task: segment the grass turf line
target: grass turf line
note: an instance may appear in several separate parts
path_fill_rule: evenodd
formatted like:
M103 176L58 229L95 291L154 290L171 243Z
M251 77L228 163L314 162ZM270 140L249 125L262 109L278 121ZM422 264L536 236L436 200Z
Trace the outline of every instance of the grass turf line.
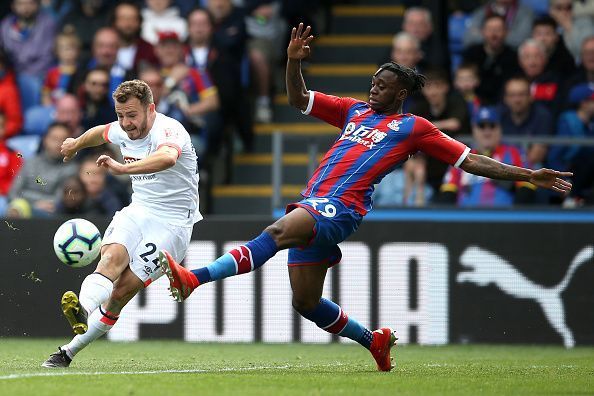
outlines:
M581 347L569 350L559 347L517 346L494 346L398 347L394 354L397 367L390 373L377 372L369 353L356 345L321 345L199 344L174 341L147 341L132 343L97 342L79 354L69 369L47 370L39 366L64 340L23 339L3 339L0 343L0 386L4 395L55 395L82 394L86 396L103 395L178 395L182 394L219 395L277 395L458 394L592 394L594 387L594 347Z

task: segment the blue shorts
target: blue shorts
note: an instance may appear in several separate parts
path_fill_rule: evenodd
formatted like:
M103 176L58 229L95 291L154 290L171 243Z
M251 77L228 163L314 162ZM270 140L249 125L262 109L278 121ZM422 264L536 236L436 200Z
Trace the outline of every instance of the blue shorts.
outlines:
M288 252L288 266L319 265L327 265L332 266L340 262L342 254L338 245L357 230L362 220L363 216L352 209L348 208L337 198L306 198L299 202L288 205L286 209L286 214L299 207L306 209L316 221L314 228L314 236L307 246L296 248L290 248Z

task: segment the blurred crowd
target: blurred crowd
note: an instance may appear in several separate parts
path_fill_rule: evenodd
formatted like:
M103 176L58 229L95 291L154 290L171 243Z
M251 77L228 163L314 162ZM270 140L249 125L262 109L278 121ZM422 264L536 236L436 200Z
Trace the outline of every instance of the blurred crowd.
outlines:
M480 2L451 1L447 20L448 41L436 39L434 17L429 9L421 7L407 7L401 31L394 36L390 56L393 61L415 68L427 76L427 83L421 93L406 100L404 110L427 118L443 131L454 138L469 134L471 141L465 141L476 152L510 164L532 168L547 167L574 172L574 188L568 198L536 189L528 183L499 182L468 174L417 153L402 169L392 173L378 186L375 197L376 206L444 204L448 203L463 206L508 206L516 204L555 204L570 208L594 203L594 145L584 144L585 139L594 137L594 0L492 0ZM550 145L545 139L552 136L567 138L583 138L581 144Z
M61 164L60 144L67 137L76 137L92 126L116 121L111 92L123 81L139 77L151 86L158 111L179 120L189 132L200 160L203 203L208 202L213 162L222 157L228 158L223 178L229 180L230 159L235 150L253 151L253 122L269 123L272 119L273 68L284 59L281 43L288 34L286 21L311 21L318 1L264 0L156 0L134 1L96 0L10 0L0 4L0 215L12 217L47 216L62 213L73 215L99 214L111 215L129 201L129 182L115 178L92 166L92 161L107 150L116 155L113 148L90 150L78 156L74 164Z
M61 164L60 143L67 137L77 137L89 127L116 121L111 92L121 81L137 77L149 83L158 111L180 120L189 131L200 160L202 209L207 214L214 169L224 168L222 182L230 182L231 156L237 151L251 152L254 147L253 123L271 123L273 116L272 96L275 91L275 74L283 64L289 28L300 22L314 25L331 4L349 0L149 0L139 1L92 0L6 0L0 4L0 216L18 217L91 214L110 215L129 202L129 181L108 174L91 165L100 154L120 155L110 146L80 153L72 164ZM567 198L533 189L532 185L497 182L465 174L419 154L384 179L375 192L376 206L444 204L467 206L504 206L516 204L554 204L572 207L593 203L594 145L549 145L542 137L593 138L592 119L594 115L594 0L527 0L449 1L442 15L432 15L431 8L419 6L428 2L409 0L401 2L407 6L402 25L380 65L388 58L419 70L429 78L422 92L407 99L404 110L427 118L452 137L470 135L472 150L502 161L531 168L546 166L575 172L573 193ZM520 142L506 143L506 136L523 137ZM434 28L444 25L444 33Z

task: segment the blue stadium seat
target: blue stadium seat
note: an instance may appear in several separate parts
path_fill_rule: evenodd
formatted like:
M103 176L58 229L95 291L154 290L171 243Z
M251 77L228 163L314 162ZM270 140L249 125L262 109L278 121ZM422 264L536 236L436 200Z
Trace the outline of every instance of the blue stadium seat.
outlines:
M53 122L54 111L54 107L50 106L34 106L25 111L24 118L23 134L28 135L39 135L41 136L45 134L49 125Z
M0 217L4 217L8 205L8 201L7 197L4 196L0 196Z
M21 99L21 103L23 112L32 107L37 106L41 104L41 90L42 84L41 80L37 77L29 75L21 74L17 76L17 82Z
M30 158L34 156L38 151L41 141L41 136L33 135L18 135L11 138L7 139L6 143L8 147L22 155L24 159Z
M462 59L462 53L464 48L463 43L463 38L464 34L467 29L470 19L470 15L462 13L454 13L448 19L448 46L451 57L451 68L452 72L456 70Z

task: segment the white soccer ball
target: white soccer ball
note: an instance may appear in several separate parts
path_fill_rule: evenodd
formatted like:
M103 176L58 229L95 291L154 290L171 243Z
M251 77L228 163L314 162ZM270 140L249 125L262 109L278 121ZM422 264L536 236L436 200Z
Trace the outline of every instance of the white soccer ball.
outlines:
M98 257L101 247L101 235L98 229L92 222L79 218L66 221L57 230L54 237L54 249L57 256L61 262L70 267L83 267L88 265Z

